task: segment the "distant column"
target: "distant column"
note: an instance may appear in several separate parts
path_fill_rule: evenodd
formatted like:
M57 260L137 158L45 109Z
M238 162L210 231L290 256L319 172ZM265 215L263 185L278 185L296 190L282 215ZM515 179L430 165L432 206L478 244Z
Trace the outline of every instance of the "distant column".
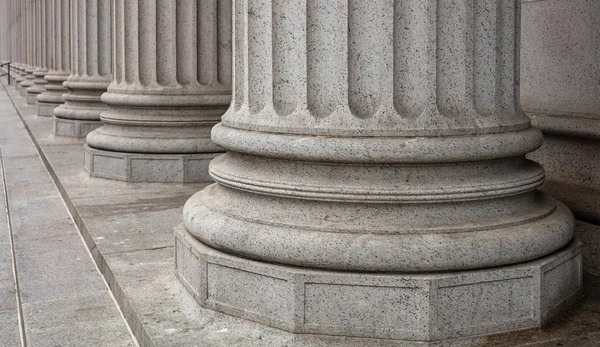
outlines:
M33 105L37 104L37 96L46 91L45 86L48 82L44 79L48 72L51 58L50 50L53 40L52 35L53 29L51 25L51 11L50 1L42 0L35 0L35 22L36 31L34 45L36 45L36 68L33 74L35 78L32 86L27 89L27 104Z
M59 136L78 137L85 137L88 133L102 125L100 114L108 109L107 105L101 101L101 95L106 92L111 80L111 33L110 0L72 0L71 17L73 30L72 35L73 48L72 71L65 84L68 89L68 93L64 95L65 103L54 110L54 133Z
M70 74L71 64L71 51L70 42L71 38L70 21L71 0L53 0L49 9L52 29L51 33L53 37L52 44L50 51L52 59L51 60L50 70L45 77L48 83L45 87L46 91L41 94L37 97L38 105L38 116L52 116L55 108L64 102L63 96L68 90L62 85L67 79Z
M229 1L197 0L188 1L114 0L113 4L114 52L112 82L101 99L111 108L100 116L105 125L87 135L85 161L86 169L93 176L129 181L164 182L188 182L209 180L207 170L208 162L222 149L211 142L210 131L227 109L231 96L231 6Z
M26 97L28 88L32 86L35 78L33 73L36 69L36 54L37 48L35 44L34 44L36 36L35 11L35 4L37 0L25 0L25 6L26 18L24 30L26 37L24 42L25 46L26 58L25 74L24 79L21 83L21 96Z

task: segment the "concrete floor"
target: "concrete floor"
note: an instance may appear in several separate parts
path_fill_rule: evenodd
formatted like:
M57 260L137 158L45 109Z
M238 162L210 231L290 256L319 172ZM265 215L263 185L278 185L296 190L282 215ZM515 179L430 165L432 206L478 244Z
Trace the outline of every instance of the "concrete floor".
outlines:
M0 152L1 164L0 209L6 209L0 215L0 346L87 346L190 346L254 346L259 347L300 346L484 346L497 347L520 346L600 346L600 278L585 276L584 298L545 327L485 337L473 337L431 344L290 334L283 331L200 308L174 277L173 228L180 223L182 206L189 196L208 184L157 184L125 183L99 179L90 179L83 169L82 140L55 138L52 134L52 118L36 116L36 107L27 105L12 86L0 90Z

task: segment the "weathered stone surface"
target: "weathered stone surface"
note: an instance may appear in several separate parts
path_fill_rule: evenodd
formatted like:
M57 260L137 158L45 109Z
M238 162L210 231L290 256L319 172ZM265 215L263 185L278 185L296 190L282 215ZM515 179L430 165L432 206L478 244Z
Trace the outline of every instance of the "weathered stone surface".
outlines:
M171 155L174 163L189 155L200 156L223 152L210 140L210 129L217 123L229 104L231 97L231 4L227 2L217 2L197 0L185 3L159 3L143 0L133 2L120 0L114 3L115 35L113 44L115 55L113 79L102 99L111 108L100 115L104 126L91 132L86 139L88 146L99 153L103 151L105 156L119 156L124 163L128 157L158 155L166 158ZM148 178L159 182L182 181L165 166L172 165L162 159L144 162L147 169L156 173ZM113 166L112 160L104 165L95 165L88 167L93 177L122 167ZM203 180L208 174L195 174ZM139 45L128 44L139 41L145 44ZM116 171L113 176L122 177Z

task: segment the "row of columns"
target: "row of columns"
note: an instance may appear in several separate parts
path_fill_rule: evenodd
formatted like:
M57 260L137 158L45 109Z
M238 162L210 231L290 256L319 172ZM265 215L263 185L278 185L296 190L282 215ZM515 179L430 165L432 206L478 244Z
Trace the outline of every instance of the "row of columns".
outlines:
M295 332L391 339L434 340L538 326L576 298L581 288L580 244L573 240L573 215L564 205L537 189L544 181L544 168L525 156L542 145L542 134L521 109L519 83L520 1L495 0L369 1L253 0L135 0L3 0L11 10L2 13L2 59L12 59L29 103L37 103L39 116L53 115L55 136L85 137L85 169L94 177L143 182L191 182L212 179L216 182L192 197L184 206L183 225L175 230L177 275L200 305Z

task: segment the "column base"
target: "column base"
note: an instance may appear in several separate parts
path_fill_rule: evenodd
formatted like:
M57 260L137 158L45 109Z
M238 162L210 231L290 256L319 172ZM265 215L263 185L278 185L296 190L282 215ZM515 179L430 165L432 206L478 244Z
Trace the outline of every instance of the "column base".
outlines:
M57 103L49 103L37 101L38 107L38 111L37 115L39 116L48 117L52 117L55 108L61 104Z
M202 182L208 182L212 180L208 172L208 166L211 160L223 153L177 154L162 154L130 153L99 150L86 145L84 147L84 168L92 177L96 177L131 182L183 183Z
M37 96L41 94L42 93L34 93L27 91L26 90L27 104L30 105L36 105L37 103Z
M21 81L15 80L14 86L15 88L15 90L21 90L21 87L20 82L22 82L22 79Z
M471 271L413 274L386 274L328 271L258 262L220 252L201 243L181 225L175 229L176 276L202 307L218 311L296 333L301 333L419 341L435 341L458 337L493 333L540 326L560 310L579 298L582 284L581 243L574 240L565 248L541 259L516 265Z
M28 91L27 90L29 86L25 85L21 85L20 92L21 97L27 98L28 94Z
M104 124L100 121L81 120L75 119L66 119L54 117L53 133L57 136L80 138L86 137L88 133L102 126Z

